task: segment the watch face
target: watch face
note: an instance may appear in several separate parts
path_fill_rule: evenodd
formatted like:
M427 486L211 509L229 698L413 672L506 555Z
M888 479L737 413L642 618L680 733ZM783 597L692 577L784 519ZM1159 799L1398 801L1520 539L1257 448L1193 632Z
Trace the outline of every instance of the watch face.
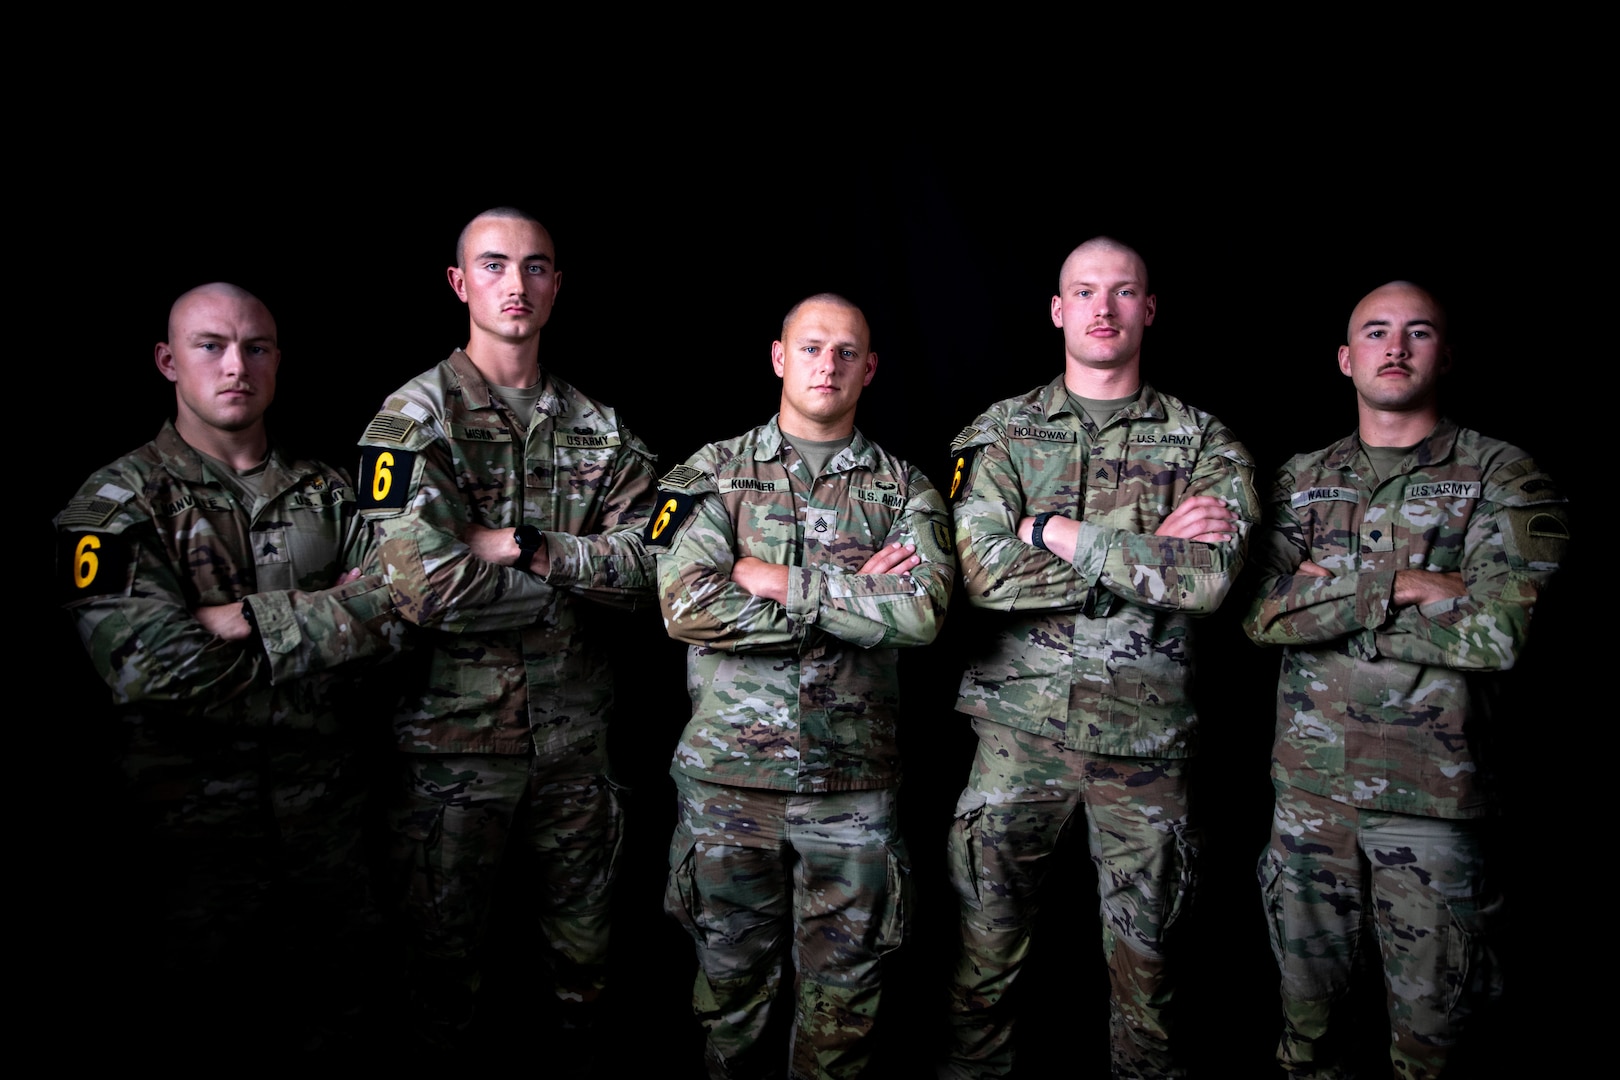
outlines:
M514 539L520 549L526 552L532 552L538 548L542 538L540 530L530 524L523 524L514 529Z

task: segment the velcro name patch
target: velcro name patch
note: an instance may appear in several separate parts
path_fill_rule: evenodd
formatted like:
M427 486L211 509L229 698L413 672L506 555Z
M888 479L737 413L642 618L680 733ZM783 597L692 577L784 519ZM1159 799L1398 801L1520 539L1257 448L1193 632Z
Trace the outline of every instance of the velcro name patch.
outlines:
M1359 491L1353 488L1333 486L1320 486L1296 492L1290 498L1291 506L1297 509L1314 502L1331 501L1360 502L1361 498Z
M1482 482L1443 481L1409 485L1405 491L1405 498L1457 498L1476 499L1480 497L1482 490Z

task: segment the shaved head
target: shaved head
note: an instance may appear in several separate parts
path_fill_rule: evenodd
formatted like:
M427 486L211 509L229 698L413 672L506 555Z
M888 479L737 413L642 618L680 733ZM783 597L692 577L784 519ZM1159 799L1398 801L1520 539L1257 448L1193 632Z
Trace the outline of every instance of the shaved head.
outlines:
M1445 311L1432 294L1413 282L1401 280L1386 283L1364 296L1353 310L1346 330L1346 342L1353 340L1372 312L1386 301L1394 299L1406 299L1415 301L1427 310L1429 320L1442 341L1447 340L1447 323Z
M1135 261L1139 274L1139 281L1144 293L1152 293L1145 261L1135 249L1111 237L1105 236L1097 236L1082 243L1069 254L1060 268L1058 292L1062 293L1072 265L1092 254L1103 252L1115 253L1127 256Z
M841 295L829 292L825 292L808 297L794 305L785 315L782 324L782 337L787 338L790 325L804 307L814 304L826 304L844 308L853 312L860 320L860 324L866 332L868 349L870 345L870 330L863 311L855 304Z
M167 326L168 341L175 341L179 335L176 328L183 320L183 316L200 300L211 298L222 298L258 306L269 319L273 329L275 323L266 305L253 294L238 286L223 282L214 282L195 287L178 297L171 306Z
M548 231L540 220L529 212L515 207L505 206L489 209L477 215L465 225L457 239L454 265L465 270L465 245L468 234L477 223L488 219L501 219L525 221L533 224L545 234L550 247L554 252L555 246Z

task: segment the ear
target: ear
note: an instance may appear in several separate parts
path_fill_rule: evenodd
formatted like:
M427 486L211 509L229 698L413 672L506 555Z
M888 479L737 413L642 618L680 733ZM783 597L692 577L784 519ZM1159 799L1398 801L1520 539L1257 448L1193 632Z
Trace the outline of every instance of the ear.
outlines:
M1350 351L1349 346L1345 345L1338 348L1338 365L1342 374L1348 377L1351 376Z
M154 358L156 366L166 379L172 383L177 382L178 376L176 360L174 353L169 344L165 342L156 343L154 351Z
M558 271L552 274L553 284L552 286L554 295L560 292L562 281L562 273Z
M1060 295L1055 295L1051 298L1050 307L1051 319L1054 326L1060 328L1063 326L1062 314L1062 299Z
M447 269L447 275L450 286L463 303L467 302L467 295L465 285L465 276L461 268L452 266Z
M773 341L771 348L772 365L776 375L780 378L784 376L785 351L782 341Z
M873 352L868 355L865 366L865 373L862 383L862 387L869 386L875 374L878 364L878 354Z
M1144 325L1152 325L1156 314L1156 294L1151 294L1146 298L1145 305L1146 315Z
M1448 345L1442 348L1440 363L1438 369L1439 373L1443 375L1447 374L1452 370L1453 362L1452 348Z

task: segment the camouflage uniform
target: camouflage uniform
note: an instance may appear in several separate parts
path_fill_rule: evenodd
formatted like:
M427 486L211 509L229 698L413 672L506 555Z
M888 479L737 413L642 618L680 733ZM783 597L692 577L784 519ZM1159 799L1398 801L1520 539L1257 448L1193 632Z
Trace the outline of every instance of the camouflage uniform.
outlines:
M1493 672L1510 668L1524 642L1535 597L1556 568L1567 534L1561 502L1546 476L1521 451L1443 420L1388 477L1378 481L1357 436L1291 460L1278 476L1271 523L1256 554L1264 574L1244 628L1259 643L1284 645L1272 776L1278 792L1273 840L1259 867L1282 978L1285 1029L1278 1056L1287 1068L1334 1076L1328 1014L1347 987L1368 901L1383 952L1397 1076L1437 1076L1468 1014L1499 988L1489 931L1502 899L1482 872L1480 818L1488 812L1483 751ZM1431 604L1392 607L1395 572L1404 569L1462 572L1467 595ZM1327 578L1294 573L1307 558L1335 575Z
M1249 522L1259 519L1249 455L1218 420L1148 387L1100 429L1072 409L1062 377L1043 388L992 406L955 441L953 494L958 550L971 603L1008 616L963 677L957 709L974 717L981 745L950 836L949 862L960 900L964 944L953 991L954 1048L949 1071L962 1076L1004 1076L1012 1066L1011 1015L1004 999L1027 953L1037 888L1076 808L1084 805L1091 858L1098 867L1105 953L1112 982L1111 1024L1115 1070L1128 1076L1171 1073L1163 1011L1170 998L1162 943L1190 888L1194 839L1188 827L1182 761L1192 753L1196 718L1188 690L1192 672L1192 617L1215 611L1241 568ZM1151 535L1176 506L1191 495L1221 496L1238 516L1235 540L1217 545ZM1073 564L1018 539L1019 520L1049 510L1081 521Z
M791 924L796 976L792 1076L854 1076L865 1066L880 990L882 956L902 942L905 867L894 803L899 764L896 730L899 709L895 648L930 643L942 621L955 575L944 502L922 473L856 435L814 478L774 421L739 438L710 445L664 478L659 517L649 526L650 543L669 545L657 557L663 607L670 636L689 644L688 687L694 710L672 764L681 801L666 906L696 940L700 963L693 1003L706 1029L714 1076L779 1075L779 1058L763 1034L782 975L785 944ZM791 568L787 605L752 596L730 580L733 562L744 555ZM871 555L895 540L914 543L924 562L908 574L855 574Z
M539 906L542 931L551 951L558 999L593 1002L602 988L608 936L608 909L621 825L621 806L608 777L605 737L612 696L612 676L605 658L581 632L579 597L629 609L648 595L653 570L639 539L655 484L651 454L612 412L546 372L531 426L523 432L465 353L458 351L390 396L362 438L362 513L374 522L392 593L404 617L427 631L425 685L395 718L398 744L405 757L405 796L395 821L410 878L405 909L418 937L418 987L431 1014L454 1025L466 1022L478 982L477 949L505 850L513 837L538 858L545 883ZM551 564L545 576L481 562L459 538L468 525L509 529L525 522L541 529Z
M270 980L269 955L310 981L302 1009L308 1019L322 990L341 998L331 981L357 978L355 971L335 971L334 936L354 929L369 904L358 852L363 798L354 752L359 701L353 671L326 673L341 664L393 654L403 635L380 572L332 588L346 568L369 565L371 536L356 516L353 489L342 472L314 462L288 460L272 449L261 476L258 505L244 506L234 487L218 478L222 467L193 450L167 422L154 441L92 475L57 519L68 607L95 669L106 680L125 723L123 762L135 808L132 905L148 904L161 927L148 945L156 963L174 975L176 992L229 998L237 1021L253 1013L221 979ZM194 608L247 601L258 635L240 643L219 639L192 615Z

